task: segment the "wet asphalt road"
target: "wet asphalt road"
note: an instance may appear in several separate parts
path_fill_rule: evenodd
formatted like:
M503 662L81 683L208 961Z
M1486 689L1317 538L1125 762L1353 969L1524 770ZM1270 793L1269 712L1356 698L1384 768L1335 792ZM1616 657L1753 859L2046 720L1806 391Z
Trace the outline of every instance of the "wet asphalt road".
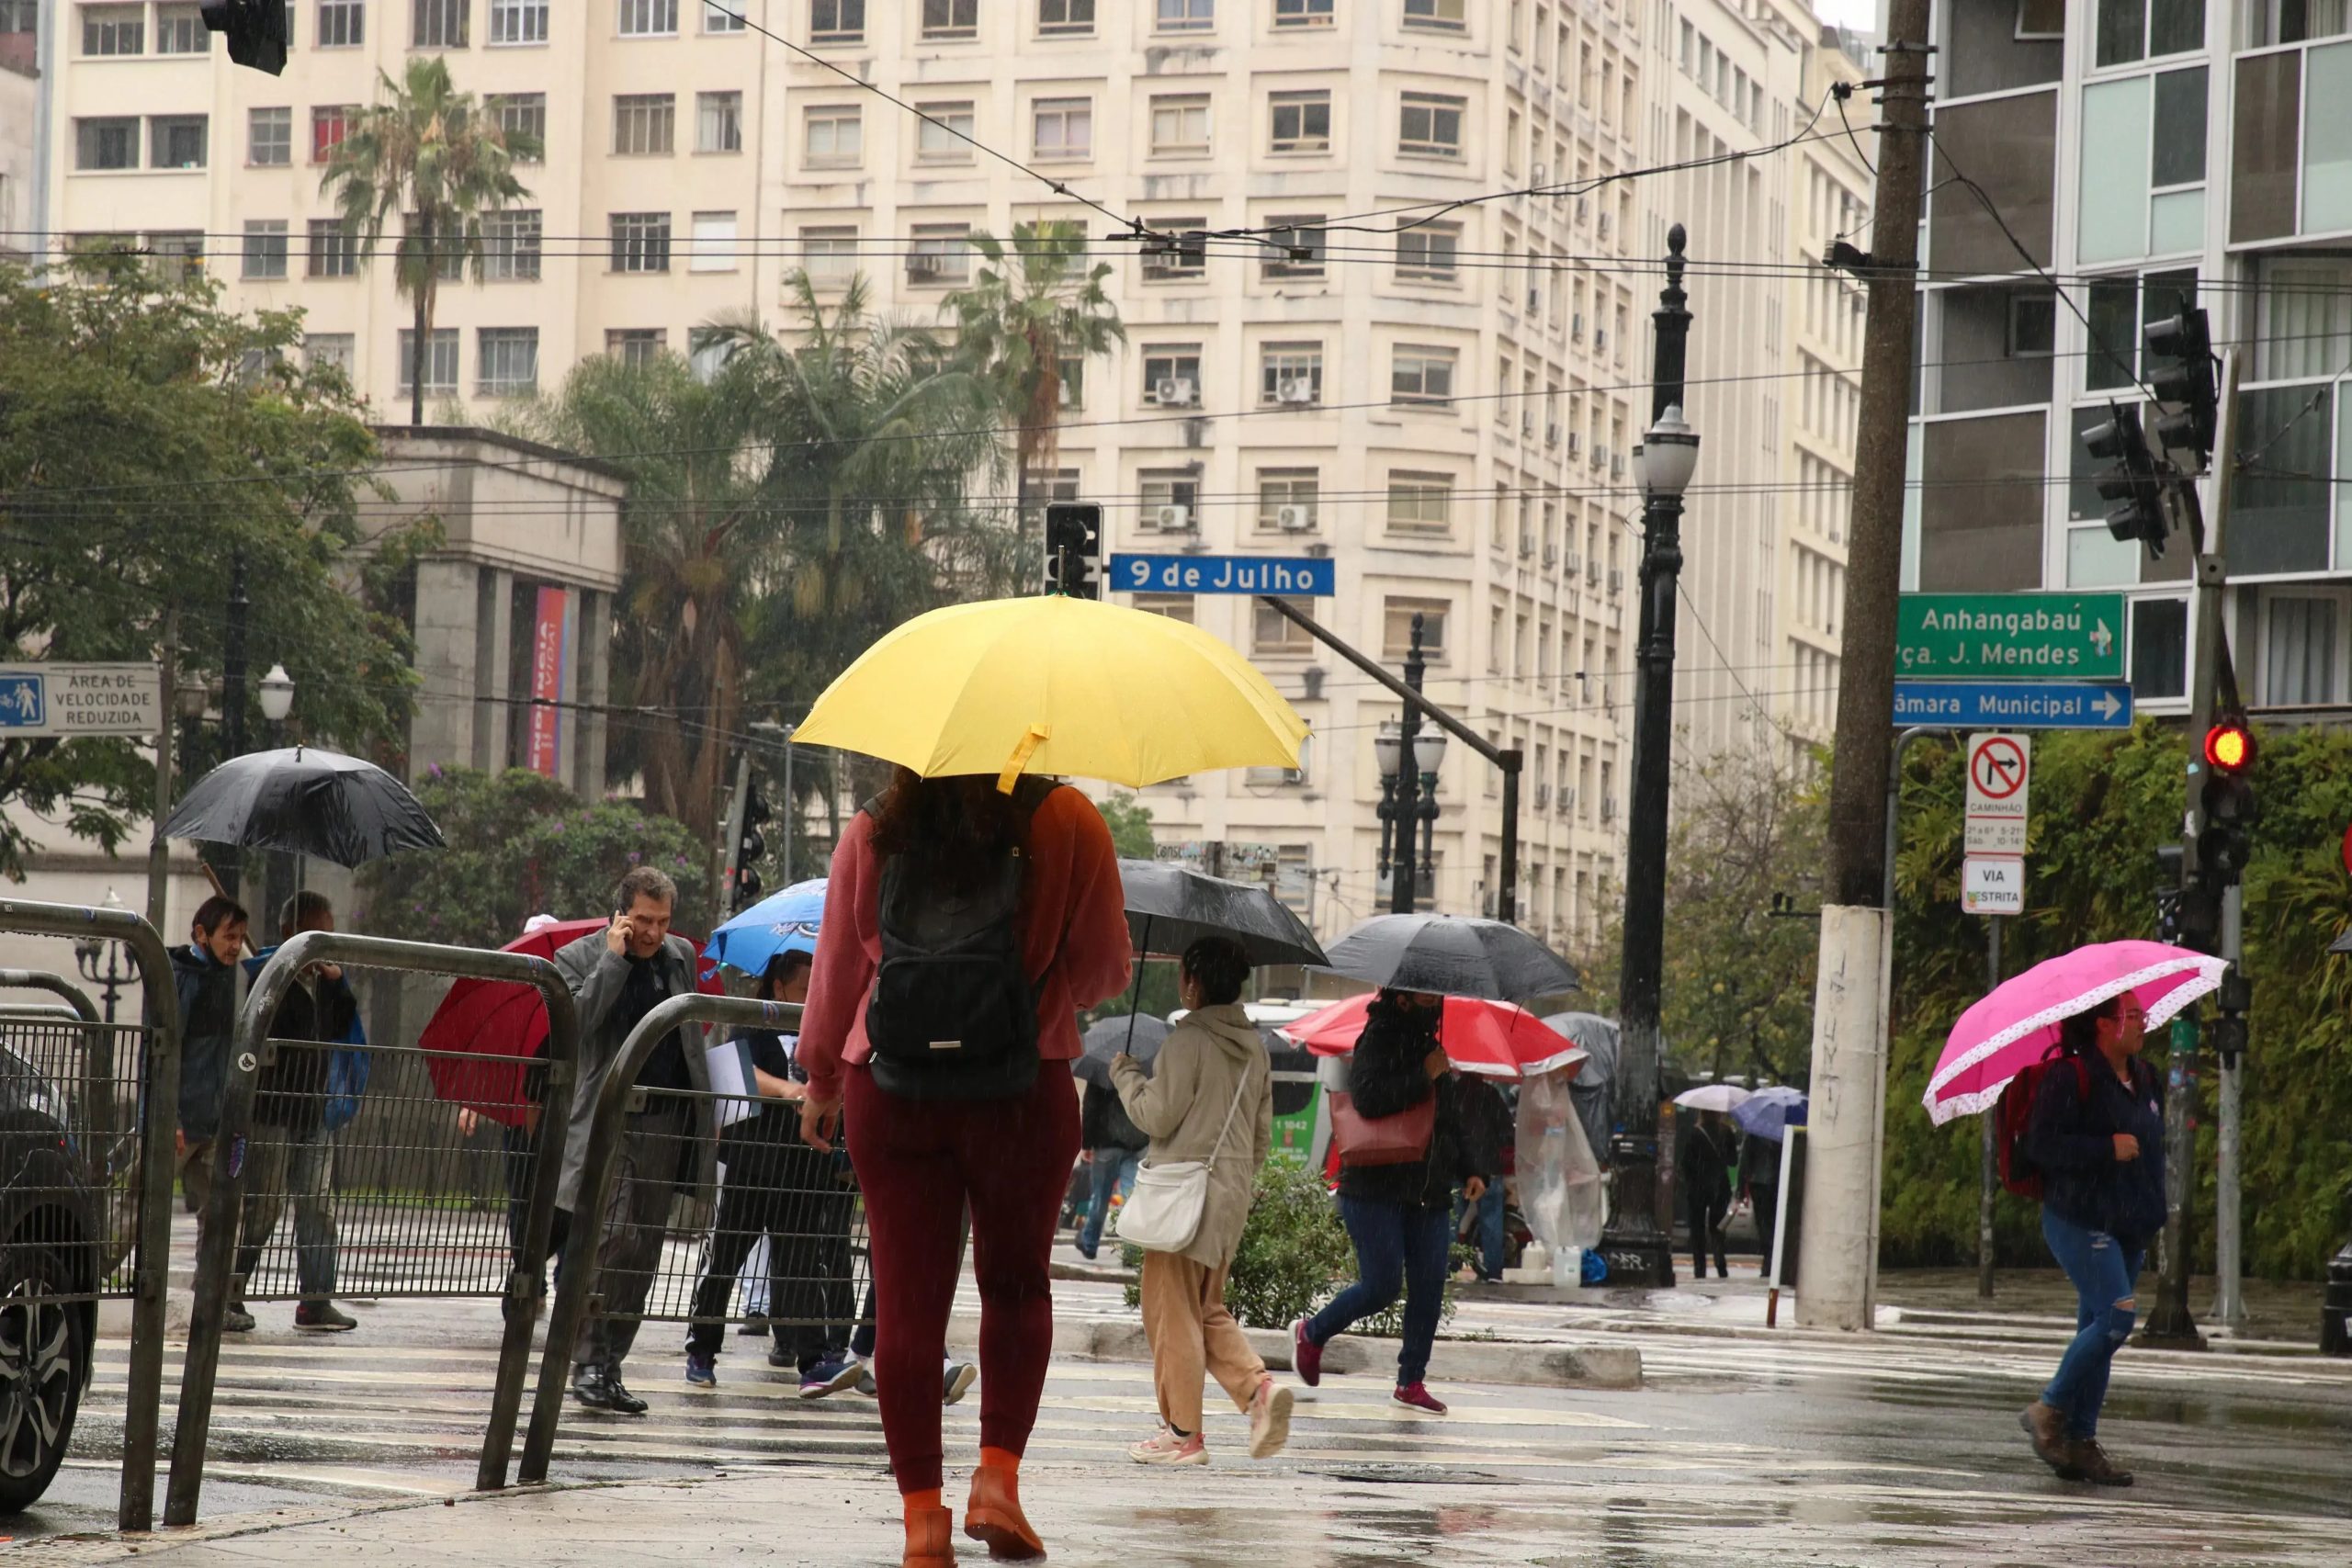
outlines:
M2019 1335L1738 1337L1636 1332L1650 1378L1639 1393L1456 1387L1449 1418L1422 1420L1389 1405L1380 1376L1334 1378L1302 1402L1291 1451L1268 1465L1243 1459L1238 1420L1212 1415L1210 1471L1139 1472L1122 1450L1151 1427L1148 1368L1069 1361L1057 1364L1023 1483L1035 1515L1057 1518L1057 1562L1544 1564L2070 1562L2352 1563L2352 1365L2269 1356L2127 1353L2118 1365L2105 1439L2142 1477L2130 1493L2096 1495L2055 1481L2029 1456L2014 1419L2056 1354L2043 1341ZM635 1540L628 1560L699 1562L741 1554L774 1562L896 1562L893 1512L874 1404L852 1394L808 1404L767 1370L750 1339L729 1337L718 1394L686 1393L674 1328L649 1327L630 1372L655 1408L641 1421L568 1412L554 1458L557 1479L604 1487L436 1506L470 1486L492 1365L488 1324L469 1305L366 1309L357 1336L300 1338L275 1323L225 1354L200 1531L224 1540L141 1543L138 1556L185 1567L313 1560L322 1550L382 1562L612 1562L615 1540ZM38 1511L14 1521L15 1551L33 1561L91 1562L120 1557L132 1544L111 1539L121 1381L119 1343L108 1345L72 1468ZM946 1414L951 1472L977 1446L977 1397ZM1111 1309L1080 1294L1069 1310Z

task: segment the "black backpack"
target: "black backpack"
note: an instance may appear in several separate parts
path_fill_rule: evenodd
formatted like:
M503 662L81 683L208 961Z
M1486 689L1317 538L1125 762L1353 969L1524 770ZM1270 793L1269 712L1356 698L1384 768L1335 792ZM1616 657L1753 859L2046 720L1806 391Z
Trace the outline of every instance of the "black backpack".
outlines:
M996 1100L1016 1098L1032 1088L1038 1069L1036 994L1023 964L1023 899L1029 858L1016 844L991 874L965 894L947 895L923 883L920 863L898 854L882 860L879 892L880 963L865 1016L876 1087L899 1097L923 1100ZM1056 785L1050 781L1023 778L1013 796L1023 829Z

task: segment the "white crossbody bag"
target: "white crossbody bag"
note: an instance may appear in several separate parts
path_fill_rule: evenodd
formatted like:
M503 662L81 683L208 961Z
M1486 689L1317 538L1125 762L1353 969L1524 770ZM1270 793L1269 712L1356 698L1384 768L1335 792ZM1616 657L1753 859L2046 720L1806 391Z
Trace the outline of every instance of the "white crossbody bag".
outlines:
M1207 1159L1141 1165L1138 1168L1132 1190L1112 1226L1121 1240L1155 1251L1181 1254L1192 1246L1203 1222L1212 1172L1239 1106L1252 1086L1251 1074L1245 1068L1241 1083Z

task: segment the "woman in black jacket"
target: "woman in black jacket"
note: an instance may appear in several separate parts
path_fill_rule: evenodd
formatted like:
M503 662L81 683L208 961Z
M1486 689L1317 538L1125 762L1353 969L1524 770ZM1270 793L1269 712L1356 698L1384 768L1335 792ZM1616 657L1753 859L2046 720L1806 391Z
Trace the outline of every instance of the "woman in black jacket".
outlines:
M1476 1147L1464 1126L1455 1083L1437 1038L1442 997L1384 990L1369 1007L1365 1026L1348 1066L1349 1093L1362 1116L1375 1120L1406 1112L1435 1096L1434 1125L1429 1148L1423 1158L1396 1165L1342 1165L1338 1205L1357 1253L1359 1278L1313 1317L1294 1324L1295 1371L1310 1388L1319 1382L1321 1348L1360 1319L1386 1310L1403 1289L1406 1303L1395 1401L1437 1416L1447 1408L1426 1390L1425 1374L1440 1318L1453 1237L1452 1200L1456 1185L1475 1205L1499 1168L1499 1150Z
M2125 1486L2132 1476L2110 1463L2095 1437L2113 1356L2129 1338L2136 1320L2135 1280L2149 1244L2165 1220L2163 1090L2159 1076L2140 1058L2145 1023L2141 1003L2127 992L2063 1023L2064 1055L2041 1069L2022 1152L2043 1179L2043 1230L2047 1245L2078 1292L2078 1331L2042 1395L2019 1416L2038 1455L2063 1477Z

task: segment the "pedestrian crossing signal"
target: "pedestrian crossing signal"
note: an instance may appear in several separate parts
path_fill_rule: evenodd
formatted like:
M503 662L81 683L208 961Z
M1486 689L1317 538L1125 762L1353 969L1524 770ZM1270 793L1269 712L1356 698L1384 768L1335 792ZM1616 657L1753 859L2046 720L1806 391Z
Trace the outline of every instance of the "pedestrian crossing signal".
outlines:
M1067 502L1050 504L1046 509L1046 559L1047 591L1073 598L1100 599L1102 590L1093 573L1102 553L1102 508L1096 503Z

